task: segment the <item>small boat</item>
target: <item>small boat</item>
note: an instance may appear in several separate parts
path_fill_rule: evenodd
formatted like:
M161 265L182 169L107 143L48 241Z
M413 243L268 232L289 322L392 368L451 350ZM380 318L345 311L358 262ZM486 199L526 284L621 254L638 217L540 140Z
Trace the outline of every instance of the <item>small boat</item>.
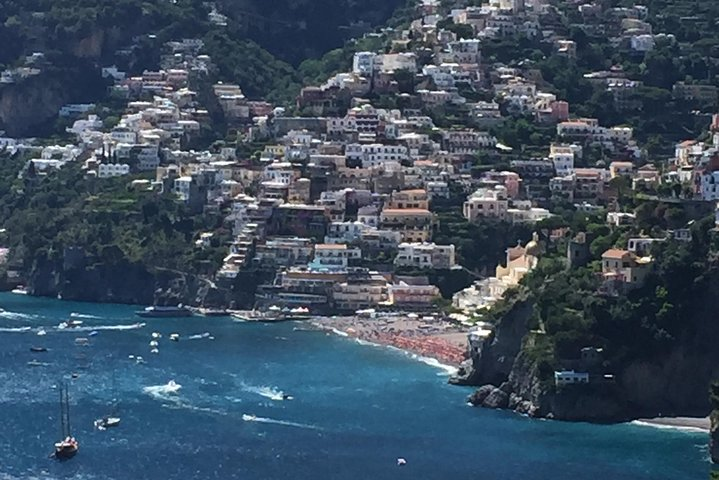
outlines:
M159 349L157 348L152 348L150 352L150 353L155 354L159 354Z
M152 338L154 339L158 339L162 337L162 335L158 332L153 332L151 335Z
M181 336L177 333L173 333L169 335L169 339L176 342L179 341L180 337Z
M289 320L289 316L280 312L279 307L275 307L275 310L271 309L267 311L254 310L248 311L237 311L232 314L232 317L243 322L279 322Z
M153 340L149 342L149 345L152 347L158 347L159 343L155 340Z
M46 347L34 346L32 347L30 347L30 351L36 353L46 352L48 351Z
M256 415L248 414L244 414L243 413L242 418L244 421L256 421L257 419Z
M94 425L98 430L105 430L108 428L119 426L121 419L118 417L113 417L108 416L95 420Z
M145 364L146 362L143 358L142 356L136 356L135 359L136 364Z
M76 328L80 327L83 323L83 322L84 321L71 319L60 323L57 328L60 329L69 329Z
M88 335L89 337L93 337L98 335L100 333L97 331L91 331Z
M37 335L39 336L43 336L47 334L47 332L42 328L41 328L37 331Z
M89 339L88 339L84 337L77 337L74 342L76 346L89 346L90 344Z
M176 306L154 306L146 307L144 310L135 312L139 317L154 318L163 318L186 317L192 316L193 312L188 308L182 305Z
M403 466L407 464L407 460L401 457L397 459L397 465L399 466Z
M117 401L116 386L116 382L114 373L113 372L112 381L112 385L113 403L112 408L110 414L104 416L94 421L94 426L99 430L107 430L105 429L119 426L121 420L118 414L119 412L119 402Z
M54 457L60 460L66 460L75 456L79 449L79 443L74 437L71 432L69 408L69 395L67 385L63 383L60 387L60 398L61 416L60 416L62 440L54 444Z
M18 285L15 289L11 290L11 293L15 294L26 295L28 294L28 292L27 288L21 285L19 287Z

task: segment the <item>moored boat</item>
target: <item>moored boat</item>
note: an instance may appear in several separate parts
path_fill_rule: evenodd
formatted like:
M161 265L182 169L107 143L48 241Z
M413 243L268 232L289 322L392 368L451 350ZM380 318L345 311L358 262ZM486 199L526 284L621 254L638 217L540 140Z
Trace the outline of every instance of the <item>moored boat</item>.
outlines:
M184 317L188 317L193 315L193 312L188 308L182 305L176 306L153 306L147 307L143 310L135 312L137 316L148 318L161 318Z
M66 383L60 384L60 401L61 413L60 417L62 440L54 444L54 457L60 460L66 460L76 455L79 449L79 443L74 437L71 432L69 409L69 395Z

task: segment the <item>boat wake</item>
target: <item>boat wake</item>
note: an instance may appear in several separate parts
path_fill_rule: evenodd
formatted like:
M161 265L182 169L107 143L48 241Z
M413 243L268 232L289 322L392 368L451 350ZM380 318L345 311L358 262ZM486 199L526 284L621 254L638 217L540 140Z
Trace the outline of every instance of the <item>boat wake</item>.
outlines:
M71 318L92 319L101 319L102 317L97 316L93 315L74 312L73 312L70 315Z
M27 326L27 327L6 328L0 328L0 332L7 333L22 333L32 331L32 327Z
M143 388L143 392L155 399L165 401L176 403L179 399L177 395L182 386L172 381L171 381L164 385L147 386Z
M70 328L57 328L58 331L71 332L96 331L105 330L115 330L119 331L140 329L145 327L147 323L136 323L134 324L106 325L94 326L82 326Z
M259 417L254 415L248 414L243 414L242 417L243 421L249 422L253 422L278 425L299 428L315 430L320 430L320 428L316 426L288 421L280 420L264 417Z
M287 395L282 391L274 387L262 386L254 386L242 384L242 389L247 392L253 393L272 400L275 401L291 400L293 398L291 396Z
M34 319L38 317L36 315L17 312L7 311L0 311L0 318L4 318L12 320L23 320Z

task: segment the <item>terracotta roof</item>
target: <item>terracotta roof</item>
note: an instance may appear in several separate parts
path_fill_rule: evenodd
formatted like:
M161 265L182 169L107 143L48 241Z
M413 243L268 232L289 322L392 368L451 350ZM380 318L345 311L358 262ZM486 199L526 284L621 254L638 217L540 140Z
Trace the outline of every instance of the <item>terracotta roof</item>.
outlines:
M602 258L607 258L620 259L631 253L627 251L619 249L609 249L602 254Z
M345 250L347 249L347 245L343 244L316 244L315 249L336 250Z
M431 215L430 211L425 209L410 208L406 209L385 209L381 212L386 215L399 215L414 214L418 214Z

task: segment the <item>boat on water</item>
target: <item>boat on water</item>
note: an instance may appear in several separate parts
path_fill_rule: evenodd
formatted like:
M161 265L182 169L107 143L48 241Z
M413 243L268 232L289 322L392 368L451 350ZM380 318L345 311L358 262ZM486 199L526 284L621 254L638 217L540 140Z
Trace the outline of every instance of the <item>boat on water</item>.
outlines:
M237 311L232 313L232 317L238 320L245 322L280 322L290 320L287 315L277 310L270 310L266 311L260 310L252 310L250 311Z
M181 336L177 333L172 333L169 335L169 339L172 341L176 341L175 342L179 341L180 337Z
M37 335L39 336L43 336L47 334L46 330L42 328L41 328L37 331Z
M99 430L105 430L114 427L119 426L121 419L118 417L113 417L108 416L95 420L94 425Z
M79 320L71 319L68 320L60 323L57 328L60 329L68 329L77 328L83 325L83 321Z
M143 310L135 312L137 316L148 318L161 318L184 317L189 317L193 315L192 310L182 305L176 306L153 306L147 307Z
M202 316L209 317L218 317L229 316L229 312L227 310L223 309L200 308L199 307L198 311Z
M94 426L99 430L103 431L107 429L119 426L121 419L119 416L119 403L117 400L115 377L113 372L112 381L112 385L113 401L112 408L110 414L104 416L94 421Z
M36 346L32 346L34 347L30 347L30 351L36 353L46 352L48 351L46 347Z
M20 285L16 287L17 288L11 290L11 293L15 294L26 295L28 294L28 292L27 288L21 285Z
M79 450L79 443L74 437L71 432L69 405L69 393L66 383L60 384L60 416L61 436L62 440L54 444L54 457L60 460L66 460L75 456Z
M242 418L244 421L256 421L257 419L256 415L250 414L244 414L243 413Z

